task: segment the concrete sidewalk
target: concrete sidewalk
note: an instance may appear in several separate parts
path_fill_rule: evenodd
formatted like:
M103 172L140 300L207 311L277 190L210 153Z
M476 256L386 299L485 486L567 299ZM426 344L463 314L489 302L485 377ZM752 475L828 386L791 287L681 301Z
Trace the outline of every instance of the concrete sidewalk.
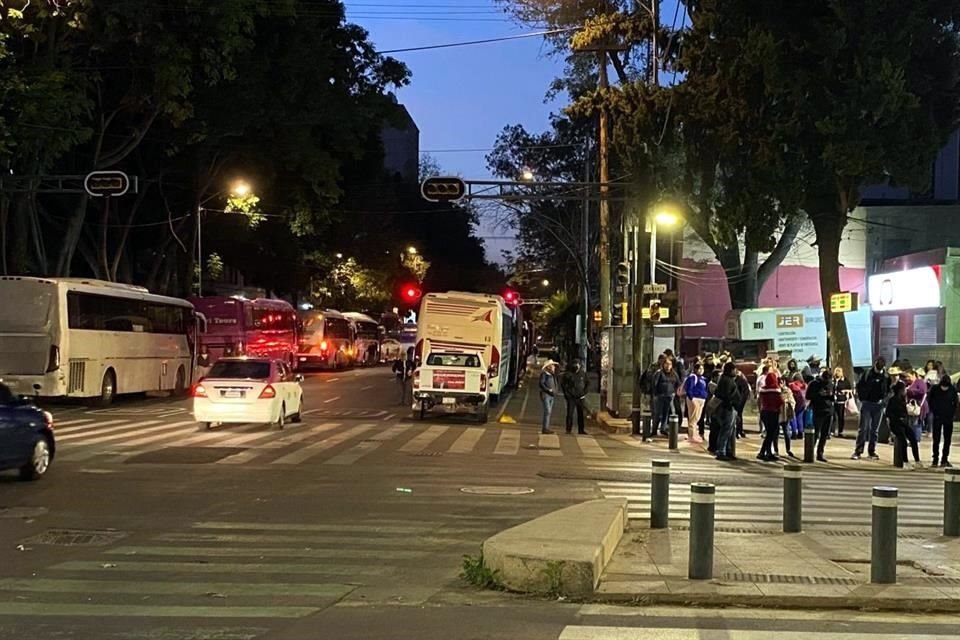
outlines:
M687 580L688 530L680 527L667 530L650 530L633 523L607 566L594 599L601 601L661 604L719 605L782 608L865 608L886 610L960 612L960 539L938 537L936 530L902 530L898 539L898 585L869 585L871 539L868 529L816 529L796 535L750 527L736 528L717 527L715 537L714 580L698 581Z

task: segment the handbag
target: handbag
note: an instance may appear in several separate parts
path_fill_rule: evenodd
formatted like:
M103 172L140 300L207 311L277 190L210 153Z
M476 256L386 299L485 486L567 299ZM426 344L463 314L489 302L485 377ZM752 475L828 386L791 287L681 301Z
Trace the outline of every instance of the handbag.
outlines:
M845 411L847 415L855 417L860 415L860 411L856 401L852 396L845 401L844 406Z
M915 417L919 417L921 413L921 405L914 400L912 400L907 403L906 408L908 416Z
M684 379L683 383L680 386L676 394L681 398L686 397L687 393L686 387L690 379L693 374Z

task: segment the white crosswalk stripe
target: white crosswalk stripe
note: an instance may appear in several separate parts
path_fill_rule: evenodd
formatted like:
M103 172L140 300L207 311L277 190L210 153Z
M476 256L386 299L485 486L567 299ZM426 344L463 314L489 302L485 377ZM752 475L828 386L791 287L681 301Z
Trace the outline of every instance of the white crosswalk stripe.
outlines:
M566 626L559 636L559 640L634 640L647 636L654 637L658 640L703 640L707 638L722 638L726 640L767 640L772 637L782 640L809 640L811 632L795 632L779 630L772 632L768 630L726 629L719 631L714 635L701 629L693 628L665 628L659 627L653 630L636 627L582 626ZM906 636L904 633L832 633L828 634L831 640L902 640L907 637L913 640L947 640L954 637L950 635L934 635L909 632Z
M618 446L604 436L570 436L540 433L539 429L501 426L469 426L458 424L384 423L380 421L346 421L307 416L303 423L291 424L283 431L262 424L224 425L208 430L185 415L178 421L155 419L147 420L113 418L99 422L92 418L71 420L69 425L56 431L58 446L57 462L86 462L101 457L113 463L120 463L144 453L166 448L206 447L239 450L213 463L231 466L250 464L295 465L318 459L319 463L337 466L350 465L381 455L413 455L437 452L455 455L577 457L591 465L607 465L599 468L614 470L636 470L638 465L610 461L605 446Z

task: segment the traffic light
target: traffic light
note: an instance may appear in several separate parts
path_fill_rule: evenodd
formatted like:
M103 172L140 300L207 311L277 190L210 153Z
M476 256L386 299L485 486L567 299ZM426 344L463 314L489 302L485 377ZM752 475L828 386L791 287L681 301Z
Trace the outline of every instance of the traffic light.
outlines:
M443 177L438 176L425 179L421 184L421 194L424 199L431 202L456 202L462 199L466 196L467 188L465 182L460 177Z
M86 192L92 197L102 197L121 196L126 194L131 189L131 181L127 174L121 171L94 171L85 176L83 185Z
M624 324L622 315L624 310L622 306L618 304L616 304L611 307L611 326L623 325Z
M594 310L593 315L593 322L598 324L602 322L602 313L601 309L598 308Z
M409 304L415 304L422 296L422 290L416 285L410 284L402 286L401 295L404 301Z
M505 302L508 306L517 306L520 302L520 296L518 292L510 289L508 289L503 292L503 298Z
M621 302L619 306L620 308L620 323L623 327L629 324L629 304L626 302Z
M651 300L649 307L649 317L651 323L659 323L661 319L661 304L659 300Z
M630 281L630 263L626 261L618 262L616 276L618 285L623 286L629 285Z

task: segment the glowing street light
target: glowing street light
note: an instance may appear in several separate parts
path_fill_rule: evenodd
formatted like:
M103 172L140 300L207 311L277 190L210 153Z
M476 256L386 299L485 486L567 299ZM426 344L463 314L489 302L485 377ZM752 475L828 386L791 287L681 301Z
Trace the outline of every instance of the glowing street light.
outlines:
M417 248L413 246L409 246L407 249L407 253L411 255L416 255L419 253L418 252Z
M665 226L675 226L680 220L680 216L674 212L668 209L665 209L655 212L654 219L655 224Z
M531 182L535 180L535 175L532 169L528 167L523 167L520 177L522 181Z
M338 253L335 254L336 259L341 260L344 258L343 254L338 252Z
M547 279L543 279L541 283L544 288L545 286L545 288L550 286L550 281Z
M238 198L243 198L249 195L252 191L252 187L246 180L238 179L231 184L230 191L231 196Z

